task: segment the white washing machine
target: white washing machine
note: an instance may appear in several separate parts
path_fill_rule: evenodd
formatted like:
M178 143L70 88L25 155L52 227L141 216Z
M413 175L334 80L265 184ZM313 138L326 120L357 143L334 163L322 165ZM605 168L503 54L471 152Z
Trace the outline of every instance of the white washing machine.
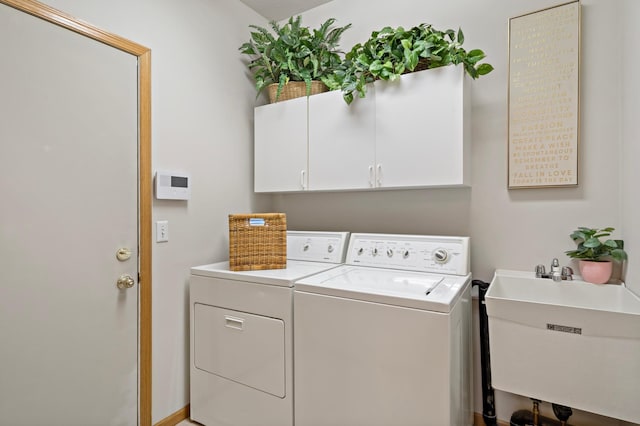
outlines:
M287 236L287 269L233 272L229 270L228 261L191 268L190 291L190 363L191 419L208 426L250 426L284 426L293 425L293 284L298 279L336 267L343 261L349 233L288 231Z
M453 237L365 234L351 234L345 265L296 281L294 294L295 412L295 426L411 426L467 426L473 424L472 393L471 275L469 271L469 237Z

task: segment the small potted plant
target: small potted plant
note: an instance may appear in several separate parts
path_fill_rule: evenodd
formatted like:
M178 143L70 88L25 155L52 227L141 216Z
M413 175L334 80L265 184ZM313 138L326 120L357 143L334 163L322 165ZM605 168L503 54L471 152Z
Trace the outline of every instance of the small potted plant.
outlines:
M273 33L262 27L255 25L250 25L255 31L251 31L251 39L239 48L240 52L251 57L248 67L253 73L258 94L268 86L271 102L323 92L327 90L326 85L320 80L333 73L342 62L338 45L343 32L350 28L351 24L341 27L334 27L335 19L331 17L317 29L312 30L301 25L301 16L290 18L287 23L281 26L275 21L269 22Z
M494 68L489 63L479 63L486 56L482 50L476 49L467 52L462 46L465 37L461 29L456 32L452 30L440 31L424 23L410 29L386 27L379 31L372 32L370 38L363 44L356 44L346 56L341 67L323 81L332 89L339 89L343 91L344 100L349 104L353 101L353 93L357 92L360 98L365 97L367 84L379 79L393 81L405 73L451 65L462 64L467 74L474 79L491 72Z
M603 284L609 281L612 273L612 261L616 261L621 262L627 259L627 253L623 250L624 244L622 240L607 239L601 242L601 238L610 236L615 229L611 227L600 229L594 228L580 227L569 235L577 245L577 249L564 252L570 257L579 260L579 265L580 273L585 281L598 284Z

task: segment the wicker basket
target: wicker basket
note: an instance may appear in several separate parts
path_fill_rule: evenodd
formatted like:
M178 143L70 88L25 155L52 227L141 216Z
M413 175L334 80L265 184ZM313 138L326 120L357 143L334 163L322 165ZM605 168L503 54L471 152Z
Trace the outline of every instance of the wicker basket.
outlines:
M232 271L241 271L275 269L286 269L286 215L282 213L266 213L264 214L235 214L229 215L229 266Z
M290 81L284 85L277 102L306 96L306 83L303 81ZM311 88L310 95L312 95L328 91L328 87L323 82L314 80L311 83ZM268 90L270 103L275 103L278 85L278 83L274 83L267 86Z

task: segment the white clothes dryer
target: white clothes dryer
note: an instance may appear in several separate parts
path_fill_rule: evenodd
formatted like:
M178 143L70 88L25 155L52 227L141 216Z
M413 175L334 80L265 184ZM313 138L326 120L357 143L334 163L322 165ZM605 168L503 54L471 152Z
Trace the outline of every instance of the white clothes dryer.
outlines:
M287 269L233 272L229 270L228 262L192 267L190 282L190 363L191 419L208 426L250 425L261 426L287 426L293 424L293 284L298 279L333 268L343 262L349 233L287 231Z
M351 234L345 265L296 281L294 294L295 410L295 426L411 426L467 426L473 424L472 395L471 275L469 271L469 237L453 237L368 234Z

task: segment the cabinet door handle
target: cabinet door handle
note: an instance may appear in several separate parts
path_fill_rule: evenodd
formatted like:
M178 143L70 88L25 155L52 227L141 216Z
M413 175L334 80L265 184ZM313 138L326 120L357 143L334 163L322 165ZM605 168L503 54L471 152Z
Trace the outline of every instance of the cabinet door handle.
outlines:
M306 185L305 178L306 172L307 171L303 170L301 172L301 187L302 189L306 189Z
M382 166L383 165L379 164L377 166L376 176L377 184L378 186L382 186Z
M371 165L368 167L369 173L369 185L370 187L374 187L374 169L373 165Z

